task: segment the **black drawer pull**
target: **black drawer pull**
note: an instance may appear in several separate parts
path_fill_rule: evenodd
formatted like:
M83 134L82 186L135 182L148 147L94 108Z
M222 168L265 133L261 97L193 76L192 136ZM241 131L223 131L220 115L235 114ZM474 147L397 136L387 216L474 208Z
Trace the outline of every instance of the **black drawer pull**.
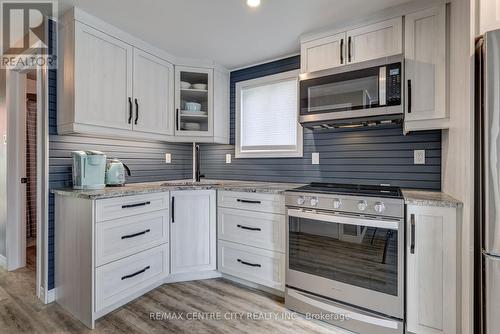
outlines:
M124 280L129 279L145 272L150 269L150 266L148 266L143 269L132 274L128 275L122 277L121 280Z
M238 223L237 227L242 229L254 231L261 231L261 228L257 228L251 227L240 225Z
M132 208L136 207L145 206L151 204L151 203L152 202L148 201L146 202L145 202L133 204L122 205L122 207L123 209L128 208Z
M237 202L252 204L261 204L261 201L255 200L251 200L237 199Z
M413 254L415 253L415 216L416 215L412 214L410 216L410 231L411 235L410 240L411 244L410 245L410 253Z
M255 264L243 261L244 260L238 259L237 260L238 262L248 266L257 267L261 267L261 265L259 264Z
M144 231L129 235L122 236L121 239L128 239L143 235L150 232L150 229L146 229L148 230L144 230Z

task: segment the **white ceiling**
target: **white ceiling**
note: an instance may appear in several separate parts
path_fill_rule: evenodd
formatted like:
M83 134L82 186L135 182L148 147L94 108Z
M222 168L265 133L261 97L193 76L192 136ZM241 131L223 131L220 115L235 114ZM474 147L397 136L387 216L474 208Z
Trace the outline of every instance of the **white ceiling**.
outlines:
M261 6L256 9L247 8L244 0L59 0L59 12L63 13L72 6L78 7L91 14L176 56L212 60L230 69L238 68L289 55L299 52L299 38L301 34L332 26L337 22L364 16L386 8L408 2L408 0L262 0Z

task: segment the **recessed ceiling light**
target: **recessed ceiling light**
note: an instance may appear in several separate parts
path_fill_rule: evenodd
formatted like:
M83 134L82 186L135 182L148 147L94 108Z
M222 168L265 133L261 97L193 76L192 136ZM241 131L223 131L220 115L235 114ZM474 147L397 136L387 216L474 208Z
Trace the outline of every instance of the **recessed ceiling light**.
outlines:
M260 0L247 0L246 2L248 6L254 8L259 6L261 2Z

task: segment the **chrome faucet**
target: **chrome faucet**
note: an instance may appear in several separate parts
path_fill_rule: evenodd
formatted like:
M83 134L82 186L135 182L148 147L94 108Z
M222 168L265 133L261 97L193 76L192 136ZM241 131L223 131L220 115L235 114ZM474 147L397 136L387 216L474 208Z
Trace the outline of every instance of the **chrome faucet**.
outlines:
M200 182L202 177L206 177L205 176L201 174L200 165L200 147L194 143L193 144L193 182Z

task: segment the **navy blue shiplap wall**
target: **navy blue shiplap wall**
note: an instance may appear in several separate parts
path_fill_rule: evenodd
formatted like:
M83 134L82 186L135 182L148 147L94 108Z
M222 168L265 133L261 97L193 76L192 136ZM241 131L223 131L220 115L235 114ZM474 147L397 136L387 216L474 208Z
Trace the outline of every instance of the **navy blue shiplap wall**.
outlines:
M225 155L229 153L234 156L235 128L235 83L300 68L300 57L296 56L240 70L231 73L231 145L202 145L202 172L208 178L265 181L296 182L302 183L313 182L330 182L364 184L389 184L403 187L437 189L441 189L441 131L427 131L404 136L400 125L361 129L339 129L326 132L314 132L304 128L304 158L256 159L233 159L232 164L225 164ZM413 153L414 149L426 149L426 165L413 165ZM311 165L311 152L320 152L320 165Z
M93 137L63 136L57 135L57 83L56 70L50 70L49 75L49 183L50 188L72 187L71 156L70 152L76 150L97 150L105 152L109 158L120 158L131 170L132 176L126 178L129 183L191 178L192 148L191 144L175 144L156 142L144 142L97 138ZM54 196L50 193L49 200L49 229L48 286L49 290L54 288ZM172 154L172 164L165 164L165 156L167 152ZM52 40L51 48L56 41Z

